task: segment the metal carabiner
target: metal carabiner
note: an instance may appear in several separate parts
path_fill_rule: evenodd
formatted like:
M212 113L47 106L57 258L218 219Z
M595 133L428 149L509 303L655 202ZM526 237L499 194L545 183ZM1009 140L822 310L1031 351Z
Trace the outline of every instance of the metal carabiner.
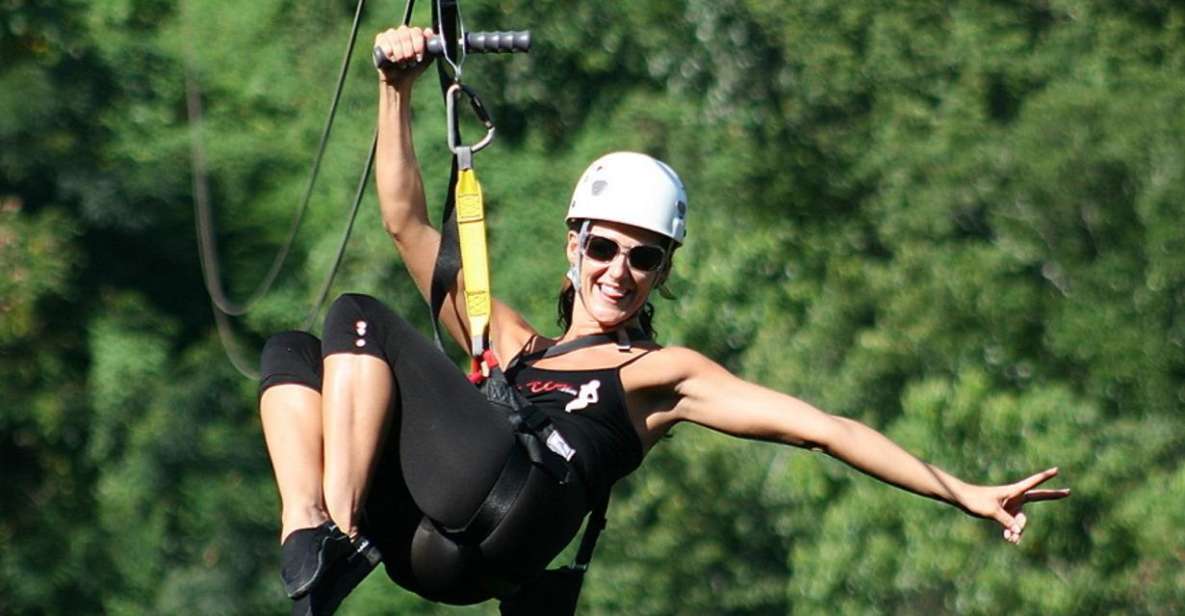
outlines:
M461 155L463 149L467 149L470 153L478 152L489 144L494 137L495 127L487 111L474 91L467 86L455 82L445 92L447 124L447 140L449 149L455 154ZM470 146L462 146L459 142L459 137L456 122L456 101L460 93L464 93L468 97L474 113L486 128L487 132L481 140Z

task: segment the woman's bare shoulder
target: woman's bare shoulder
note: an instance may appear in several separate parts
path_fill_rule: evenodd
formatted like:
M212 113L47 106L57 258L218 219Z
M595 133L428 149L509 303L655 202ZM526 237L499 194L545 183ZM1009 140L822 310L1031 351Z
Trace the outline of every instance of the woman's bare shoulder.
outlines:
M656 346L653 350L626 368L633 368L630 372L631 380L640 387L676 387L685 380L705 371L721 369L716 363L701 353L691 348L680 346Z

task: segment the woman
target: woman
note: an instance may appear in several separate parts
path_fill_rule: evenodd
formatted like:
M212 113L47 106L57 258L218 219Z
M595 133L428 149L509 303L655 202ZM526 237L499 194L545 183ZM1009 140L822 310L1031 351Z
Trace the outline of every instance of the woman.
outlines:
M593 162L578 183L568 213L567 257L571 267L560 302L564 335L554 340L540 335L522 316L495 300L489 336L494 356L511 362L506 378L551 421L544 462L529 460L510 422L430 343L373 298L346 294L329 309L322 342L299 331L276 335L265 346L260 401L262 421L281 496L283 579L299 613L328 613L382 558L393 581L432 600L464 604L509 596L539 573L576 533L583 518L618 479L636 469L645 455L676 423L690 422L732 435L821 450L878 479L1002 524L1004 539L1018 544L1027 522L1021 508L1026 502L1064 498L1070 491L1034 489L1058 472L1053 468L1006 486L976 486L920 461L877 432L853 420L827 414L802 401L739 379L700 353L684 348L659 346L650 340L649 295L664 283L685 233L686 198L681 181L667 165L641 154L615 153ZM412 145L409 106L413 84L424 69L426 30L404 27L379 34L375 41L394 65L380 74L376 181L383 221L421 293L428 295L440 234L428 224L422 183ZM464 347L468 341L462 280L459 275L442 309L441 323ZM556 468L574 469L566 478Z

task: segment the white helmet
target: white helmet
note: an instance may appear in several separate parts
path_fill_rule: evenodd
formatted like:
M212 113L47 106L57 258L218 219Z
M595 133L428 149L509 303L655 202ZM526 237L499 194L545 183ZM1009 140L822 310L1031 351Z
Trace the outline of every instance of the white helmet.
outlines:
M589 165L576 185L567 215L567 221L578 219L618 222L656 232L681 244L684 238L687 197L683 184L675 172L666 164L647 155L633 152L615 152L603 156Z

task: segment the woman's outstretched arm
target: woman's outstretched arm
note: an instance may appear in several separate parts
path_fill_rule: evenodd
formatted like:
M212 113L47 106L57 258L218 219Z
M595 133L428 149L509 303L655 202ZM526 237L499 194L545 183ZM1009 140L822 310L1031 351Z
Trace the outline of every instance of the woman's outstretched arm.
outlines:
M1004 538L1014 543L1018 542L1026 524L1022 508L1024 503L1065 498L1070 490L1042 490L1035 487L1057 474L1056 468L1040 472L1011 484L999 486L982 486L971 484L917 458L879 432L855 420L828 414L801 400L742 380L702 355L690 350L667 348L669 365L678 366L674 381L676 402L671 412L671 421L689 421L736 436L773 441L820 450L871 476L906 490L951 504L974 516L997 521L1004 529Z

